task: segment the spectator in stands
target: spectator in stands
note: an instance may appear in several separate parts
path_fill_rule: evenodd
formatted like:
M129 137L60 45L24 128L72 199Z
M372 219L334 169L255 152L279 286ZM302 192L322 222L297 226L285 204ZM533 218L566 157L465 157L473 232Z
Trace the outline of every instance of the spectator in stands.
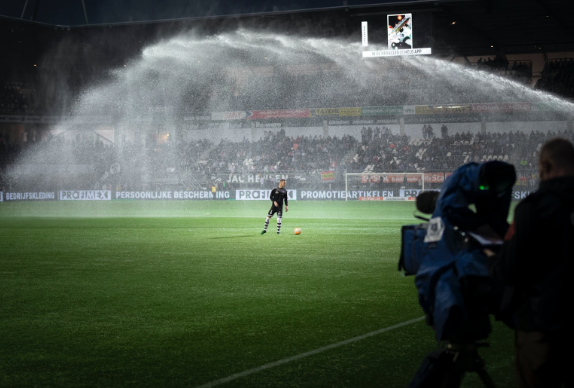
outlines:
M441 127L441 137L444 139L448 137L448 129L446 125L444 123Z

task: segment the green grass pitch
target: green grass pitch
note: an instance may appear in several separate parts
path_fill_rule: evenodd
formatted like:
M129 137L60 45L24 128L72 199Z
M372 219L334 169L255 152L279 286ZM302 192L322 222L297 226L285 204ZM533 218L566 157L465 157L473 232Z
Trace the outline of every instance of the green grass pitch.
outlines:
M114 201L110 202L38 202L0 203L0 387L190 387L204 386L243 387L405 387L426 355L437 348L432 329L421 320L403 326L399 324L424 316L417 300L413 277L405 277L397 271L401 225L414 223L414 203L293 202L283 218L282 235L275 235L276 219L272 219L267 235L260 235L269 204L265 202L199 202ZM489 347L479 350L497 387L513 386L512 331L495 321ZM475 373L468 373L462 387L483 387ZM378 334L347 342L341 342L381 330ZM303 234L294 236L293 228L300 227Z

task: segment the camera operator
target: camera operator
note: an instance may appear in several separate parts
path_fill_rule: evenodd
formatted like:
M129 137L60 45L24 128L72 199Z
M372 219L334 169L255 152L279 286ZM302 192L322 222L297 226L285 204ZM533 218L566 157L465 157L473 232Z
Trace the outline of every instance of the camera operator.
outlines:
M489 257L489 270L492 277L506 287L506 292L500 316L506 315L505 322L515 330L515 362L519 387L542 387L547 388L564 386L573 387L572 360L574 329L567 318L571 312L574 286L568 282L573 277L574 245L574 146L568 140L556 138L545 143L540 152L539 162L540 188L521 202L515 209L514 219L505 237L504 242L499 252L484 250Z

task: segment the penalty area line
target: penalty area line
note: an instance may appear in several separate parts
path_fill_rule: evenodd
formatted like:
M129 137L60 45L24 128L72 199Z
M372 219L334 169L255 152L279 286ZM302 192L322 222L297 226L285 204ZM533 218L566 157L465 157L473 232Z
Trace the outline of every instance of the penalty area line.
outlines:
M196 388L211 388L234 380L243 377L268 369L316 354L339 347L353 343L379 334L412 324L424 320L426 317L420 317L368 333L326 346L290 357L266 364L262 365L258 367L241 372L195 387Z

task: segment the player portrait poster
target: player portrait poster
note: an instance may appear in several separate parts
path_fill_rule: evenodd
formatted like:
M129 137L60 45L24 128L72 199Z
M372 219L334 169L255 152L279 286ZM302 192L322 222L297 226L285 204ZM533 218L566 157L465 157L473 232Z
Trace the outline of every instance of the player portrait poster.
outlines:
M397 15L387 15L388 33L388 50L407 49L413 49L413 33L412 14L399 14Z

